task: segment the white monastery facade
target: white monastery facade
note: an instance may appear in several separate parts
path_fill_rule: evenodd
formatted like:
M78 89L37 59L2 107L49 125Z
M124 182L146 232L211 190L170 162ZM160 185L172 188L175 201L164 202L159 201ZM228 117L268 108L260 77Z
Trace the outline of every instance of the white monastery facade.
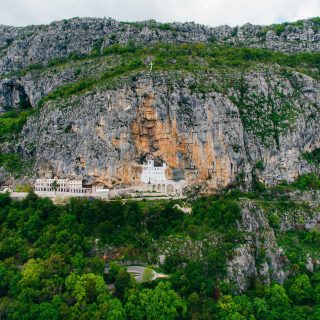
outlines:
M141 182L144 183L150 183L167 182L168 180L166 179L165 172L167 166L164 162L163 165L159 167L155 167L154 164L154 160L148 160L147 163L142 166L143 172L142 170L141 178Z
M167 180L165 173L167 166L164 162L162 166L154 166L154 160L147 160L146 164L142 165L141 184L138 188L139 191L157 192L170 196L182 195L182 191L185 183L185 181L181 181L177 182L172 180Z

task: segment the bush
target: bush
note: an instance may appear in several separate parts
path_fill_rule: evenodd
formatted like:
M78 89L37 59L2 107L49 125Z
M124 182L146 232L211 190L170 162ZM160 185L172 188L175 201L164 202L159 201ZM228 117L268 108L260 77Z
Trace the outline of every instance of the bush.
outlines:
M34 111L32 109L30 110L25 110L20 112L14 111L9 111L1 115L0 116L0 142L6 141L6 140L14 138L17 134L19 134L27 120L29 116L33 114Z
M163 23L161 24L157 27L161 30L171 30L173 29L170 23Z
M289 296L295 303L310 303L311 301L310 302L312 295L312 287L309 278L306 274L301 274L296 277L291 285L288 290Z
M274 212L270 212L268 215L268 220L271 227L276 230L279 230L280 228L281 219L278 214Z
M32 191L33 189L33 187L29 184L25 184L21 185L17 185L15 189L16 192L26 192L28 193Z
M314 164L318 166L320 166L320 148L317 148L310 152L307 152L303 154L303 158L310 164Z
M256 169L261 171L264 170L265 165L264 164L263 160L260 160L256 162L255 167Z
M22 160L19 154L0 154L0 166L2 166L9 172L14 174L18 174L22 173L23 169L24 169L25 161Z
M314 173L309 173L311 174L305 174L300 176L292 185L293 186L301 190L315 190L320 189L320 180L318 175Z
M148 282L148 281L152 280L153 276L153 270L150 268L146 267L144 270L142 277L142 279L144 282Z
M305 241L311 244L316 246L320 246L320 231L316 229L311 229L307 234L305 238Z

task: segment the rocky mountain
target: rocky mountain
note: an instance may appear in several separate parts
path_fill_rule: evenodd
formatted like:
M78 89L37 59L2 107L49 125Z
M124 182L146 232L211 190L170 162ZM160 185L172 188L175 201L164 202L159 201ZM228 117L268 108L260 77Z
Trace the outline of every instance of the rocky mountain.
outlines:
M317 18L284 25L262 26L257 26L249 24L234 28L227 26L209 27L192 23L183 23L161 24L152 20L138 23L131 23L119 22L113 19L83 18L76 18L72 19L54 22L49 25L38 25L21 28L6 26L0 26L0 73L15 71L33 64L48 64L51 60L77 54L87 54L94 50L101 50L115 43L126 44L131 41L145 45L161 42L172 43L206 43L214 41L220 43L224 43L292 52L319 51L320 31L320 22Z
M299 300L290 288L298 287L301 275L319 286L317 271L320 265L319 245L320 131L320 18L268 26L246 25L234 28L223 26L211 28L191 23L160 24L154 21L126 23L109 19L75 18L42 26L0 27L0 187L9 186L20 190L33 184L34 180L50 172L62 178L81 179L87 185L98 183L110 188L127 187L140 182L141 166L150 155L157 164L167 163L166 178L188 182L184 193L191 197L176 204L176 200L160 202L112 202L72 200L65 206L53 206L48 199L37 199L32 193L22 202L11 201L7 194L1 196L2 241L0 251L5 263L20 261L14 272L24 272L26 261L38 262L38 254L45 260L55 250L53 243L58 242L57 251L72 261L81 261L68 249L85 247L85 255L114 258L126 261L138 261L164 269L179 292L193 306L191 297L211 297L223 310L225 292L240 293L255 288L258 303L265 294L268 301L273 283L284 284L293 305L302 301L310 309L315 303L314 299ZM222 189L221 193L205 197L192 197L196 195L211 194ZM200 317L195 314L194 319L213 319L210 315ZM0 289L9 291L10 285L4 284ZM298 311L307 319L305 308ZM38 285L39 301L44 301ZM186 206L187 211L181 211L179 205ZM256 319L267 319L263 313ZM12 281L12 272L5 276ZM46 286L51 286L46 277ZM277 305L279 295L274 300Z
M234 183L248 188L256 180L271 186L284 180L291 182L300 175L314 170L313 164L307 161L304 156L320 147L319 130L320 85L318 75L320 64L320 22L319 18L278 25L264 26L246 25L234 28L223 26L211 28L191 23L162 24L152 21L137 23L123 23L111 19L75 18L45 25L20 28L0 26L0 109L3 113L1 123L2 183L13 183L27 179L15 169L27 168L33 178L51 170L60 177L81 178L88 184L98 181L109 187L134 184L139 180L138 166L150 155L160 162L164 161L169 165L168 177L175 180L185 179L192 184L200 184L205 191L218 189Z

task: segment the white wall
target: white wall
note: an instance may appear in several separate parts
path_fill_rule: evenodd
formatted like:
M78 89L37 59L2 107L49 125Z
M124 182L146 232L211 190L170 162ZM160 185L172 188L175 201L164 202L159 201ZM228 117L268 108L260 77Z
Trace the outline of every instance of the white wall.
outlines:
M149 183L166 182L167 180L165 174L166 166L165 162L162 167L155 167L154 165L154 161L152 160L148 160L148 164L143 166L143 170L141 176L141 182L145 183Z

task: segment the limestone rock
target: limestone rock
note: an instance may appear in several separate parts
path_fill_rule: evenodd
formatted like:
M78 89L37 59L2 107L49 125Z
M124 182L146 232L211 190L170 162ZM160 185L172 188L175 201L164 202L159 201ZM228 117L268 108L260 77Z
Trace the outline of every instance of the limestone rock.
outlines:
M16 71L29 65L45 64L54 59L67 57L75 54L79 55L88 54L94 50L98 51L115 43L125 44L131 40L137 43L148 44L157 42L180 43L185 42L194 43L214 41L222 43L235 44L291 52L320 51L320 34L317 22L311 19L302 21L300 26L288 26L279 34L267 27L248 24L238 27L232 28L228 26L208 27L193 23L172 23L164 26L152 20L136 23L127 23L119 22L110 18L74 18L69 20L55 21L48 25L33 25L25 27L0 26L0 72Z
M273 281L283 283L287 275L285 271L285 267L288 263L282 248L278 247L273 229L270 227L265 215L259 206L253 202L244 202L242 208L242 219L239 223L239 229L246 234L246 243L238 247L235 251L234 257L228 263L228 279L236 283L239 291L243 291L248 288L250 279L258 276L264 283L269 284Z
M198 80L192 76L184 76L172 86L171 74L162 72L154 76L143 72L133 80L125 81L114 89L98 88L80 95L72 96L65 100L52 101L41 107L40 114L29 119L22 132L21 139L16 148L24 153L24 157L35 156L35 172L39 175L48 165L56 176L82 178L88 183L98 180L103 182L110 187L121 184L133 184L139 181L139 171L136 165L141 163L150 155L161 162L166 162L169 168L167 174L169 179L180 180L184 179L203 186L203 190L208 191L220 188L235 182L242 173L245 184L249 187L255 164L263 160L264 168L255 172L256 176L266 184L273 185L282 180L293 181L298 175L312 171L310 165L301 158L302 153L312 150L320 145L319 135L320 131L319 111L320 105L320 84L306 75L297 74L293 83L282 78L276 70L263 70L252 72L248 72L243 79L247 84L247 113L237 105L238 91L232 90L227 94L213 91L205 94L198 94L190 90L190 85ZM273 104L287 117L286 111L292 115L292 123L279 130L277 140L268 134L262 138L261 128L267 130L273 126L271 121ZM263 99L266 93L271 95L280 80L284 83L282 96L271 96L271 102L262 104L258 106L251 96ZM32 103L38 99L35 87L25 85L20 92L30 93L28 98ZM284 100L291 103L289 110L281 110ZM298 85L303 88L309 88L307 93L301 93L294 87ZM15 81L17 88L26 80L22 79ZM264 112L264 119L257 118L262 108ZM46 83L40 83L39 87L44 88ZM220 75L216 74L215 77L218 82Z

